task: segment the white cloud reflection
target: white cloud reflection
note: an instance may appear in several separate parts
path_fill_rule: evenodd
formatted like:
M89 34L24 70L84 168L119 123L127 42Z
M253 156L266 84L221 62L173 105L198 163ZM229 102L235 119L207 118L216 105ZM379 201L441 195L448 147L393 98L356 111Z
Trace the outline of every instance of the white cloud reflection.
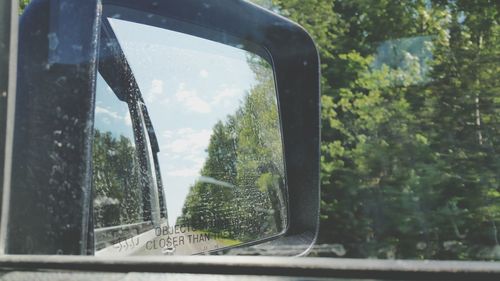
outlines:
M190 90L186 89L185 83L180 83L177 91L175 95L176 99L189 110L194 112L201 113L211 113L212 109L209 103L198 96L196 90Z
M212 99L211 104L215 106L222 106L227 108L229 107L232 109L236 108L235 107L235 102L238 102L237 98L242 95L242 90L235 87L230 87L226 85L222 85L222 90L219 90L216 94Z
M165 139L165 144L161 148L163 152L168 159L176 160L175 163L184 163L184 165L176 167L167 171L167 175L172 176L186 177L189 176L196 176L202 167L206 156L206 149L208 146L211 134L211 130L207 129L197 130L190 128L181 128L181 129L170 131L164 131L162 135Z
M164 83L163 81L158 79L155 79L151 81L151 89L146 95L146 102L150 102L149 103L155 102L159 100L163 94L164 90Z
M199 75L203 78L207 78L209 75L208 71L206 69L202 69L199 74L201 74Z
M200 169L198 168L181 168L179 169L175 169L167 172L167 176L176 177L194 177L198 176Z
M95 115L99 115L103 116L101 117L103 121L109 121L105 123L110 123L108 118L105 117L109 117L116 121L123 122L125 125L130 126L132 125L130 114L128 110L126 112L123 116L118 113L118 112L96 105L95 110Z
M231 109L229 110L234 110L238 103L238 97L242 97L245 91L233 86L228 86L224 84L220 86L221 89L216 91L211 97L210 99L205 99L199 96L197 90L188 89L185 83L180 83L177 91L175 95L176 101L188 110L197 113L203 114L212 113L214 109L219 112L221 107Z

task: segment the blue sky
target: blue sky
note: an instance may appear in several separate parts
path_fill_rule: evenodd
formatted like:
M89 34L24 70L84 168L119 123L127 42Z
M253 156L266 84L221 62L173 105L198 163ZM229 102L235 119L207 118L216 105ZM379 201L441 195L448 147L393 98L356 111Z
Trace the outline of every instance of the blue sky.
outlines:
M224 120L228 114L233 114L238 108L244 95L256 84L254 75L247 62L246 51L219 43L172 31L116 19L109 19L136 78L145 101L156 132L160 147L159 160L167 202L170 223L173 224L180 213L189 188L197 179L204 162L212 128L218 120ZM111 130L115 135L123 134L133 139L132 135L130 118L126 104L117 100L100 76L97 83L96 118L96 127L102 130Z

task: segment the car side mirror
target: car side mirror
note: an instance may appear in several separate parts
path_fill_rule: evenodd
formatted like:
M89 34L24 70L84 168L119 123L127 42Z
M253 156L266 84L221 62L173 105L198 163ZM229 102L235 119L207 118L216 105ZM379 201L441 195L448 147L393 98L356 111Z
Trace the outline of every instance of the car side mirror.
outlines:
M104 0L100 1L34 0L21 19L20 30L17 98L11 182L9 190L8 213L1 217L6 226L6 252L12 254L92 254L103 256L200 254L240 254L297 255L305 252L315 241L319 219L319 55L310 36L296 24L245 1L162 1Z

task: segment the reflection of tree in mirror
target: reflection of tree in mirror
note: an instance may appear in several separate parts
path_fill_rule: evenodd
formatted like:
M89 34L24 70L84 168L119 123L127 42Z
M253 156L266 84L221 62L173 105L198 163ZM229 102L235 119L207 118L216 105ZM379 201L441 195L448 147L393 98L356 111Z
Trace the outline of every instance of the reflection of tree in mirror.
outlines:
M101 132L96 129L94 133L93 152L93 177L94 207L94 225L96 228L108 226L112 226L139 222L142 221L141 204L141 190L139 180L139 171L136 158L135 147L130 139L122 135L118 138L113 137L112 132Z
M196 184L192 186L184 204L182 215L178 220L177 224L188 224L197 229L211 232L226 237L244 242L266 237L280 232L285 228L286 218L284 196L284 171L281 136L272 69L266 62L255 56L248 56L248 61L255 75L257 83L244 98L239 109L233 114L228 116L224 122L220 121L214 126L207 151L208 156L200 173L201 177Z

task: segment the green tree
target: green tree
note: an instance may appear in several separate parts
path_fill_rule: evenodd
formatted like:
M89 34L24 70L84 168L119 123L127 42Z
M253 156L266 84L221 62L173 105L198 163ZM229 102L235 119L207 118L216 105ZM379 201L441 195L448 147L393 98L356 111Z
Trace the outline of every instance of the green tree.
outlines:
M138 166L135 149L130 140L123 136L116 138L112 136L111 132L100 132L97 128L94 132L93 151L92 159L93 173L94 213L94 221L95 227L102 227L141 222L142 220L142 200Z
M336 243L344 245L348 257L415 258L448 259L500 259L497 233L499 200L499 155L495 148L500 140L498 118L499 89L495 76L498 71L499 4L494 1L420 1L317 0L312 1L276 0L277 10L297 21L307 29L318 44L322 63L322 189L320 243Z
M283 180L284 170L280 129L272 71L267 63L254 56L249 56L248 61L255 75L256 84L244 98L239 109L234 114L227 116L224 122L220 121L214 126L207 151L208 155L201 172L202 178L191 188L184 204L182 218L176 223L189 224L196 228L218 233L244 241L254 240L278 233L284 228L285 218L285 205L283 191Z

